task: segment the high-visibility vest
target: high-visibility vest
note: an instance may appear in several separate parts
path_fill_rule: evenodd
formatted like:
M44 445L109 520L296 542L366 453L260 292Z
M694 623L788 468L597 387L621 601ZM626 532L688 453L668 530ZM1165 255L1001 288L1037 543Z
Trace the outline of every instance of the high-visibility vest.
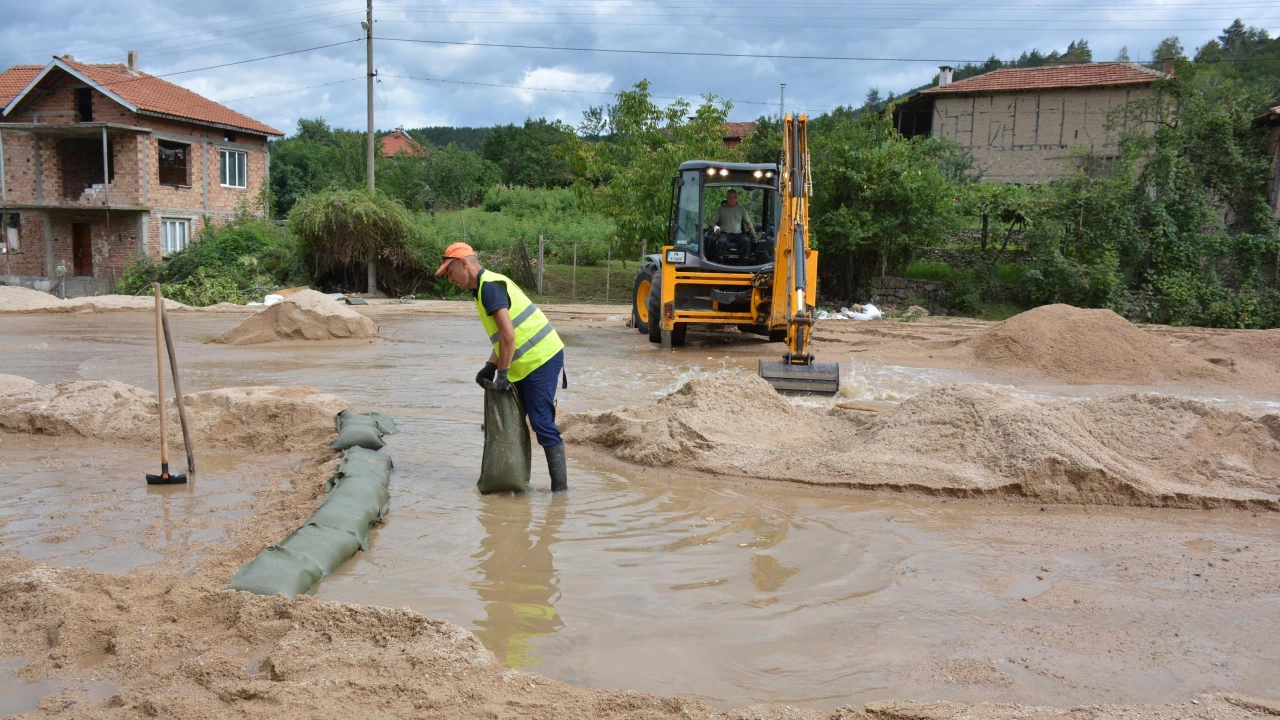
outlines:
M476 294L476 306L482 324L491 341L495 355L499 353L499 333L496 321L486 313L482 300L484 284L494 282L501 283L506 288L510 301L509 314L515 333L515 350L512 362L508 370L508 378L512 383L521 380L553 357L564 348L564 344L545 315L523 292L513 280L486 268L479 276Z

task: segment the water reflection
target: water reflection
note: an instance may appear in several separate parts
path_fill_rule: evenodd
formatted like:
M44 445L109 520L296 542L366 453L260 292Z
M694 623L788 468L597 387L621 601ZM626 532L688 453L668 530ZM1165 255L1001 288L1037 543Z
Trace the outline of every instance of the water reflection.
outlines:
M560 599L559 581L552 552L565 517L566 496L555 496L548 501L542 522L535 525L534 510L543 498L537 494L512 497L489 496L481 498L479 517L486 533L474 558L480 558L477 568L482 576L472 585L485 604L485 617L476 622L476 632L486 647L507 667L524 670L541 662L530 643L536 637L553 634L566 625L553 605Z

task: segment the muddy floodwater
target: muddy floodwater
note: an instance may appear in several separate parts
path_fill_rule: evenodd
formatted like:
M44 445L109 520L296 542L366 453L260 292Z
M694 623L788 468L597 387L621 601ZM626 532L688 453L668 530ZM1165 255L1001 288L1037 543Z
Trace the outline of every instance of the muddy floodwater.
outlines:
M396 417L400 430L388 447L396 461L390 515L373 533L371 544L316 589L317 598L413 609L474 631L504 665L580 685L695 697L725 708L765 702L829 709L847 703L900 697L1055 705L1175 701L1197 692L1273 693L1280 664L1280 518L1263 513L994 505L903 496L826 492L797 486L634 469L585 451L569 450L571 491L566 495L480 496L474 490L481 454L481 394L471 378L488 354L478 322L464 314L381 316L381 342L235 349L201 344L238 323L240 315L173 315L185 390L192 392L234 385L310 385ZM158 544L215 541L222 522L246 513L240 477L281 467L281 458L210 454L199 484L180 491L154 491L139 483L158 461L147 447L109 455L69 442L55 460L18 443L4 461L4 472L24 480L0 489L0 549L39 561L121 574L159 559ZM560 396L562 412L648 401L698 373L752 371L759 349L697 341L680 353L663 353L623 326L621 310L585 318L556 318L568 345L569 389ZM46 383L72 379L113 379L151 389L155 384L151 320L144 314L0 317L2 371ZM858 399L894 403L925 387L968 377L955 372L864 365L846 380ZM188 513L185 531L158 535L150 525L174 513ZM57 529L96 507L95 523L64 538ZM547 488L545 466L535 445L534 486ZM61 502L59 516L35 522L32 510ZM1036 387L1036 396L1054 396L1053 387Z

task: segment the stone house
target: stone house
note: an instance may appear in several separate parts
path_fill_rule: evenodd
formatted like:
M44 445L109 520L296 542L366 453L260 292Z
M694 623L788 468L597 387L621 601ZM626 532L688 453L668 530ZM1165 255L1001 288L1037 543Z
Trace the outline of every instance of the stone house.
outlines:
M158 262L193 241L206 222L221 223L244 211L261 214L269 164L268 139L284 133L190 91L137 70L136 52L129 52L127 64L85 64L68 55L53 58L49 65L18 65L0 74L0 209L5 215L0 271L5 282L47 289L64 274L68 295L105 293L123 270L143 256Z
M996 183L1042 183L1068 175L1078 170L1071 153L1082 149L1101 159L1116 153L1118 137L1106 127L1111 110L1150 94L1153 83L1171 76L1172 62L1167 60L1161 72L1132 63L1114 62L1003 69L952 82L952 67L941 66L938 85L919 91L894 109L894 122L900 133L908 137L923 135L944 137L965 147L972 153L985 181Z

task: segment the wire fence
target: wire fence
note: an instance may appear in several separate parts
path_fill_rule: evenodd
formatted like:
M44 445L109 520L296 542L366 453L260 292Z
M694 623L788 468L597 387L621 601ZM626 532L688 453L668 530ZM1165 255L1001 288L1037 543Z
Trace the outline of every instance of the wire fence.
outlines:
M558 301L581 302L629 303L640 263L634 252L620 253L617 244L611 241L560 240L539 236L536 243L520 244L526 284L535 289L540 296Z

